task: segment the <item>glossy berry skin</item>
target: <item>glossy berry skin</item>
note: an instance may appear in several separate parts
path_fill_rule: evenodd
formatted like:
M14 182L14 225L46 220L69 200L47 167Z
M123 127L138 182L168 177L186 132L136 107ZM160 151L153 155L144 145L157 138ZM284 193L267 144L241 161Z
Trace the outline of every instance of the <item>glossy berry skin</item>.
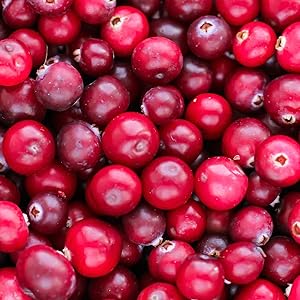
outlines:
M44 300L49 299L49 300L60 299L68 299L72 294L74 292L76 279L74 270L70 263L62 254L58 253L51 247L44 245L35 245L23 251L17 262L16 268L18 281L24 290L31 296L31 295L36 299ZM47 285L44 284L46 280Z
M264 93L264 107L273 120L277 123L282 126L292 126L300 124L300 113L299 109L300 103L299 91L300 75L296 74L287 74L276 78L269 83L266 87Z
M73 2L73 6L76 13L80 18L80 19L86 23L91 24L101 24L108 21L112 15L115 9L116 5L116 0L90 0L84 1L78 0L74 0Z
M290 186L298 182L300 178L300 146L298 142L291 138L287 136L281 135L275 135L270 137L263 142L259 145L256 151L255 160L255 169L258 174L264 179L271 184L275 186L281 187L285 187Z
M101 37L108 42L111 46L114 52L118 56L130 56L137 45L141 42L148 37L149 31L149 24L147 19L145 15L139 10L133 7L127 6L118 6L115 10L109 21L103 24L101 28Z
M207 219L205 211L199 203L191 199L185 204L177 208L166 213L167 229L167 233L170 238L183 241L190 243L200 239L204 232L206 227Z
M0 199L6 201L12 202L16 204L17 205L19 205L20 201L20 193L18 188L16 184L11 180L4 176L0 176Z
M72 4L72 0L61 0L51 1L31 0L27 0L27 3L29 3L34 11L39 14L44 15L50 15L48 14L56 15L61 14L67 10L71 5Z
M106 126L113 118L126 111L129 105L130 101L129 94L127 90L123 84L117 79L110 75L106 75L97 78L94 82L85 87L84 91L80 100L80 106L83 113L90 122L100 127Z
M205 234L200 240L197 244L196 247L196 251L201 254L213 257L218 258L220 257L220 253L228 247L229 242L228 238L224 235L216 234Z
M166 225L165 215L162 211L155 208L144 202L141 202L135 209L128 214L122 217L122 223L124 231L129 240L139 245L150 245L157 242L161 238L165 231Z
M225 0L215 1L215 3L217 10L221 15L230 25L237 26L241 26L255 19L259 13L260 5L259 0L249 0L245 1L237 0L233 0L227 1Z
M179 207L186 203L192 194L193 188L193 175L191 170L187 164L178 158L170 156L164 156L155 159L144 168L141 177L143 189L143 195L146 201L156 208L166 210L171 210Z
M31 71L32 67L32 58L28 50L23 43L11 38L9 38L0 40L0 75L0 86L11 86L19 84L23 82L29 75Z
M151 284L143 289L142 289L137 298L137 300L149 300L153 299L168 300L182 300L184 299L175 286L168 283L160 282L156 282Z
M175 86L157 86L152 88L146 92L142 99L141 109L143 113L147 116L157 125L162 125L167 123L174 119L178 118L183 114L184 108L184 100L179 90L174 87Z
M28 239L29 231L22 212L19 207L15 204L11 202L5 201L0 201L0 222L1 226L0 243L0 251L3 252L8 253L16 251L22 249L25 245Z
M127 112L119 115L111 121L106 127L102 135L102 145L106 157L114 163L124 165L131 168L141 168L152 160L158 150L159 144L159 134L153 123L144 115L134 112Z
M232 35L231 30L228 24L222 19L218 17L210 15L206 15L208 16L203 16L197 19L189 26L187 34L187 42L190 49L196 56L203 59L210 60L215 59L223 55L225 51L229 50L231 43Z
M175 79L179 74L183 66L183 58L182 53L178 45L174 42L166 38L162 37L152 37L144 40L137 45L132 54L131 61L133 70L139 78L147 83L154 84L166 84Z
M262 246L266 244L269 240L272 234L273 230L273 222L270 214L264 208L253 206L248 206L238 210L231 221L229 230L229 234L232 240L236 242L241 241L246 241L254 243L258 246Z
M118 231L108 223L94 218L89 218L87 219L83 219L72 226L67 233L66 238L64 251L66 255L70 256L71 262L75 269L82 275L86 277L93 278L105 275L112 271L119 262L122 248L122 240Z
M290 293L288 296L288 299L291 300L297 300L299 298L300 292L300 278L298 275L294 281L293 281Z
M93 176L86 189L86 201L93 211L101 215L116 216L120 216L128 213L136 207L141 199L142 193L142 186L139 177L130 169L124 166L118 165L110 165L101 169Z
M239 31L235 36L233 40L233 53L237 61L244 66L249 67L257 67L262 65L274 54L275 50L276 38L276 34L273 30L272 27L265 23L258 21L253 21L242 26Z
M232 115L232 111L229 104L226 99L219 95L211 93L205 93L199 95L192 101L187 106L185 115L185 119L193 123L200 129L203 134L204 139L213 140L218 139L222 134L226 127L230 124Z
M146 16L151 16L160 9L160 1L158 0L128 0L127 2L132 6L137 8L143 12Z
M225 277L227 280L235 284L243 285L244 284L248 284L252 282L258 278L263 269L264 263L264 255L261 249L254 244L250 242L237 242L229 245L227 247L224 251L221 252L220 257L221 262L224 269Z
M239 68L234 71L228 79L225 84L225 96L234 108L242 112L247 113L254 113L262 109L264 102L264 90L268 82L268 78L266 74L259 70L244 68Z
M300 203L296 203L293 207L290 213L288 220L288 225L290 233L293 239L298 243L300 243L299 229L300 227Z
M192 163L199 155L203 148L203 140L201 132L194 124L190 122L183 119L175 119L177 120L172 120L167 123L160 128L160 153L163 155L168 155L177 157L181 159L187 163Z
M195 174L194 181L194 190L201 202L211 209L222 211L231 209L239 204L243 199L246 193L248 184L248 178L239 166L234 161L226 157L220 156L218 157L213 157L206 160L200 165ZM224 187L228 187L225 190Z
M176 283L179 290L183 295L188 298L205 299L212 299L216 298L221 295L224 287L224 271L220 261L217 260L204 255L195 254L189 256L183 263L179 269L177 274Z
M238 163L241 167L248 168L254 168L254 158L257 146L261 143L271 135L271 133L267 126L262 122L254 118L250 118L248 117L239 119L230 124L226 129L222 137L222 151L224 155L232 159Z
M16 123L8 129L4 137L3 144L3 154L10 168L18 174L27 175L31 174L49 165L53 161L55 153L55 145L54 140L49 130L45 126L38 122L31 120L24 120Z
M229 227L230 222L232 217L232 213L234 213L230 210L226 211L220 211L208 209L206 210L207 220L206 231L210 233L219 234L227 234Z
M292 282L296 277L299 273L300 269L300 249L298 245L293 241L287 237L281 236L276 236L271 238L267 245L263 249L266 254L264 270L263 271L263 275L274 283L280 286L284 286L288 283Z
M140 260L142 256L142 254L143 246L136 244L132 242L123 234L122 237L123 242L121 256L120 260L120 264L130 267L136 265Z
M171 283L176 283L176 276L177 272L181 265L188 256L194 254L195 250L187 243L182 241L176 240L167 240L155 248L152 249L148 258L148 268L150 273L155 279Z
M88 291L90 300L105 299L114 299L118 300L127 299L136 299L138 292L137 278L130 270L125 267L121 266L117 266L113 271L106 275L102 277L97 278L90 281Z
M280 288L271 282L267 280L263 279L257 279L257 280L245 286L238 290L238 292L235 298L233 299L238 300L254 300L258 299L269 300L285 300L286 298L284 294Z

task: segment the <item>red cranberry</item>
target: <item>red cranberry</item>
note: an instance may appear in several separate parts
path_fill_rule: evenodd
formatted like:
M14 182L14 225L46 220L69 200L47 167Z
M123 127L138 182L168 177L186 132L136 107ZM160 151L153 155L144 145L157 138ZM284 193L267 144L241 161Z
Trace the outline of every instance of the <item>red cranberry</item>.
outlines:
M53 137L47 128L40 123L32 120L25 120L23 121L19 121L9 128L4 137L3 144L3 154L10 168L16 172L23 175L28 175L40 170L48 165L53 161L55 152L55 145Z
M166 84L175 79L179 74L183 66L183 57L180 49L178 45L174 42L166 38L162 37L151 37L140 42L136 47L133 52L131 60L133 69L139 78L148 83L155 84Z
M253 206L248 206L238 210L231 221L229 231L230 236L233 241L245 241L252 242L259 246L265 245L269 240L272 234L273 230L273 222L271 217L269 213L264 208Z
M264 179L271 184L275 186L284 187L292 185L298 182L300 178L300 146L298 142L291 138L287 136L281 135L275 135L268 138L257 147L255 158L255 168L257 173Z
M165 230L166 226L166 222L164 213L162 211L155 208L146 203L142 202L132 211L128 214L122 217L122 222L124 231L129 240L137 244L146 245L150 245L157 242L162 236Z
M189 256L182 264L178 271L176 280L177 286L180 291L184 296L188 298L205 299L212 299L216 298L220 296L223 290L224 286L224 271L220 261L203 255L195 254Z
M276 284L284 286L288 283L292 282L300 272L300 250L299 246L287 237L280 236L276 236L271 238L271 239L264 248L264 252L266 253L265 263L263 273L264 276Z
M128 213L134 209L138 204L142 195L142 186L139 177L130 169L124 166L118 165L112 165L103 168L96 173L86 187L86 201L95 213L111 216L120 216Z
M255 112L259 110L263 107L264 103L264 96L263 92L268 81L266 74L261 71L253 69L239 68L230 76L225 85L225 95L229 102L237 109L242 112L249 113Z
M113 271L106 275L102 277L97 278L90 281L89 286L89 300L108 299L122 300L125 299L136 299L138 292L137 280L135 275L128 269L122 266L117 266Z
M0 201L7 201L12 202L18 205L19 205L20 201L20 193L18 188L15 183L6 177L4 176L0 176Z
M73 2L73 6L77 14L78 14L82 21L89 24L101 24L108 21L113 14L114 11L116 6L116 0L87 0L83 1L79 0L74 0Z
M288 299L291 300L297 300L299 298L300 292L300 276L297 276L295 280L293 281L290 293L288 296Z
M193 56L185 56L184 58L182 70L175 82L176 82L176 86L180 89L184 96L188 98L188 99L192 99L198 95L202 93L208 92L212 84L213 80L213 75L211 70L208 65L204 62Z
M110 20L105 23L101 28L101 37L108 42L111 46L114 52L118 56L130 56L136 46L146 38L148 37L149 31L149 24L147 19L145 15L139 10L133 7L127 6L117 6Z
M224 235L216 234L205 234L197 244L196 248L197 252L207 256L216 257L216 258L220 257L220 253L228 247L229 242L228 238Z
M270 82L266 87L264 93L264 106L267 112L275 122L282 126L291 126L300 124L300 113L299 109L300 103L300 99L299 95L300 91L299 87L300 83L300 75L296 74L287 74L282 76L278 77Z
M300 243L300 231L299 233L300 227L300 204L297 200L297 203L293 207L291 210L288 220L288 227L291 235L294 240L298 243Z
M232 216L232 212L231 210L225 211L220 211L208 209L206 210L207 220L206 231L210 233L221 234L227 234Z
M57 0L53 1L35 0L26 0L32 7L35 12L39 14L46 15L53 14L51 15L56 15L60 14L64 12L71 6L72 2L72 0Z
M176 287L168 283L160 282L156 282L152 284L151 284L143 289L141 291L138 296L137 300L148 300L152 299L167 300L184 300L183 296L179 293Z
M102 136L102 144L104 152L107 158L113 162L113 163L122 164L129 167L136 168L142 167L152 160L158 150L159 144L159 134L153 123L144 115L134 112L127 112L116 116L106 127Z
M118 231L109 224L103 221L93 218L88 219L84 219L74 224L67 233L64 251L66 255L70 257L73 266L82 276L94 278L105 275L112 271L119 262L122 248L122 240Z
M132 6L137 8L143 12L146 16L151 16L156 12L159 10L160 4L160 0L127 0L128 3Z
M223 55L225 51L229 50L231 43L232 35L231 30L228 24L222 19L218 17L210 15L206 15L208 16L203 16L195 20L189 27L187 34L187 39L188 45L190 49L194 54L200 58L209 60L218 58Z
M134 243L129 240L127 236L123 235L122 234L122 238L123 242L121 255L120 262L122 265L129 266L129 267L132 266L136 265L140 260L142 256L142 251L143 247Z
M85 87L84 91L80 100L80 106L87 119L98 126L103 127L110 121L121 113L126 111L129 105L130 100L129 98L129 94L124 85L117 79L110 75L106 75L98 78L97 80Z
M205 231L207 219L205 211L198 202L191 199L185 204L175 209L171 210L166 213L167 229L168 236L173 239L184 241L190 243L200 239L204 232Z

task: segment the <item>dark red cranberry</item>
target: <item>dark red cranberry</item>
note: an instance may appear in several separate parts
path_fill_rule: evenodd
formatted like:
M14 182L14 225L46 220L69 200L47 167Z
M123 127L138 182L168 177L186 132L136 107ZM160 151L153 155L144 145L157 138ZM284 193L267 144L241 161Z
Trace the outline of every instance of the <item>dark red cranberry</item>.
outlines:
M0 85L5 86L11 86L19 84L23 82L29 75L31 71L32 67L32 58L28 50L23 43L11 38L0 40Z
M45 15L40 17L38 23L38 27L39 31L44 38L47 43L54 45L61 45L68 44L74 41L79 34L81 25L79 17L71 10L69 10L63 14L59 15Z
M224 271L220 261L219 260L203 255L195 254L189 256L183 263L179 269L177 273L176 283L179 290L184 296L188 298L205 299L213 299L218 297L221 295L224 288Z
M232 216L232 212L231 210L225 211L220 211L208 209L206 211L207 218L206 231L210 233L219 234L227 234Z
M151 16L159 10L160 6L160 0L127 0L127 1L129 5L137 8L143 12L146 16Z
M263 273L264 276L276 284L284 286L288 283L292 282L300 272L300 249L297 244L287 237L281 236L275 236L277 237L272 237L265 247L264 246L264 251L266 255L265 259L265 263Z
M19 205L20 201L20 193L18 188L15 183L6 177L4 176L0 176L0 201L9 201Z
M193 123L200 129L203 134L204 139L213 140L218 139L222 134L231 121L232 111L230 106L226 99L219 95L210 93L205 93L199 95L192 101L188 104L185 115L185 118L189 121Z
M225 156L229 157L238 163L241 167L250 168L254 168L254 159L257 146L269 137L271 133L267 126L262 122L254 118L242 118L233 122L225 131L222 138L222 151Z
M118 165L111 165L103 168L96 173L86 187L86 201L95 213L110 216L120 216L131 212L138 204L141 199L142 193L142 185L138 176L130 169L124 166Z
M3 20L0 20L0 40L4 39L8 37L10 33L10 29L8 28L7 24L5 24Z
M197 252L202 254L205 255L218 258L219 257L221 252L226 249L229 243L227 236L218 234L205 234L200 240L197 244L196 248Z
M113 271L106 275L92 280L90 281L88 290L89 290L89 300L108 299L122 300L125 299L136 299L138 292L138 288L136 276L128 269L122 266L117 266Z
M231 43L232 35L231 30L228 24L222 19L218 17L210 15L206 15L208 16L203 16L195 20L189 27L187 34L187 42L190 49L194 54L200 58L212 60L217 58L223 55L225 51L229 50Z
M81 300L85 299L86 295L87 286L88 282L87 278L86 278L82 276L77 273L76 274L76 280L74 292L73 291L71 298L70 296L69 300Z
M273 230L273 222L271 217L269 213L263 208L255 206L249 206L242 208L236 212L230 224L229 233L232 240L236 242L239 241L245 241L252 242L259 246L265 245L269 240L272 234Z
M297 300L299 298L300 292L300 276L297 276L295 280L293 281L291 289L289 294L288 297L289 300Z
M165 7L167 12L169 16L178 20L182 22L190 22L201 16L203 16L209 14L212 8L213 2L212 0L166 0L165 3Z
M116 116L106 127L102 136L102 144L104 152L107 158L113 162L113 163L122 164L129 167L136 168L142 167L151 161L154 157L159 147L159 134L153 123L145 115L134 112L127 112Z
M193 56L185 56L184 58L182 70L175 82L176 82L176 86L180 89L184 96L190 100L202 93L206 93L210 90L212 83L213 75L211 70L208 65L204 62Z
M110 121L121 113L126 111L129 105L130 100L128 92L123 84L117 79L110 75L106 75L96 79L94 82L85 87L84 91L80 100L80 106L82 111L90 122L99 126L104 127Z
M239 166L234 161L227 157L220 156L207 159L200 165L196 172L194 177L195 183L194 191L201 201L208 207L215 210L228 210L238 205L243 199L246 193L248 184L248 178Z
M142 202L132 211L128 214L122 217L122 222L124 231L129 240L137 244L146 245L156 244L162 236L165 231L166 225L165 215L162 211L155 208L146 203Z
M282 68L280 66L276 57L276 55L271 56L266 62L263 67L264 71L272 78L278 77L282 75L284 72ZM278 41L277 42L278 44ZM276 46L275 47L276 49Z
M300 203L297 202L293 207L290 213L288 220L288 227L291 235L294 240L298 243L300 243Z
M131 60L133 69L139 78L148 83L155 84L166 84L175 79L179 74L183 66L183 57L180 49L178 45L174 42L164 37L151 37L140 42L136 47L133 52Z
M140 260L142 256L142 252L143 246L136 244L130 241L127 236L126 237L124 233L122 236L123 243L122 245L122 249L120 261L121 264L130 267L136 265Z
M40 300L68 299L72 294L74 292L76 279L74 270L70 263L62 254L58 253L50 247L45 245L35 245L23 251L19 257L16 268L18 281L26 293L30 296Z
M73 1L71 0L57 0L53 1L35 0L26 0L31 6L36 13L44 15L57 15L62 13L66 11L71 5Z
M299 108L300 104L300 88L299 90L300 82L300 75L296 74L287 74L282 76L278 77L270 82L266 87L264 93L264 106L267 112L275 122L282 126L296 126L300 124L300 112Z
M182 300L184 299L175 286L168 283L160 282L156 282L152 284L151 284L143 289L142 289L137 298L137 300L148 300L152 299L167 300Z
M15 29L25 27L29 27L33 26L37 18L36 14L29 4L30 0L29 1L25 0L18 0L10 1L4 0L6 1L2 1L2 15L3 19L8 26Z
M55 143L53 137L47 128L39 122L31 120L23 120L25 121L20 121L11 126L5 134L3 141L3 152L5 159L12 170L19 174L28 175L38 171L47 166L53 161L55 153Z
M261 178L256 172L252 172L248 177L248 189L245 197L246 201L252 205L254 205L264 207L266 207L272 203L279 195L281 191L281 188L273 186Z
M178 240L184 241L190 243L200 239L204 232L205 231L207 219L205 211L199 203L191 199L185 204L181 206L166 213L167 229L168 236L173 239Z
M146 271L142 273L139 279L139 288L140 290L144 289L154 283L158 283L157 282L153 277L148 271Z
M142 99L141 109L143 113L151 119L156 125L160 125L165 124L171 121L171 120L179 118L183 114L184 108L184 100L179 90L178 90L173 86L157 86L152 88L146 92Z
M281 135L275 135L268 138L257 147L255 158L255 169L258 174L264 179L271 184L275 186L282 187L290 186L298 182L300 178L300 146L298 142L291 138L287 136Z
M108 42L111 46L114 52L118 56L130 56L136 46L146 38L148 37L149 31L149 24L147 19L145 15L139 10L133 7L127 6L117 6L114 12L109 21L106 22L101 28L101 37Z

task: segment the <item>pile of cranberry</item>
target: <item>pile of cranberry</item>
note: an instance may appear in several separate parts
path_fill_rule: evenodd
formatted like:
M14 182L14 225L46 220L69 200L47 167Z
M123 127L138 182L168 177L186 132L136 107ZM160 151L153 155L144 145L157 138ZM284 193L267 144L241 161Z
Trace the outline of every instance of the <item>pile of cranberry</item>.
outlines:
M184 300L300 300L300 4L298 0L136 0L84 0L2 0L0 30L0 300Z

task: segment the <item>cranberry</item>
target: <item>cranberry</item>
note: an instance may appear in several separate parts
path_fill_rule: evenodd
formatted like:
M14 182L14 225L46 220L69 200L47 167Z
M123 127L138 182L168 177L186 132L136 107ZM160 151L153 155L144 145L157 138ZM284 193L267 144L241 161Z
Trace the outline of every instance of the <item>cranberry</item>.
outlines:
M298 275L294 281L293 281L290 293L288 296L288 299L291 300L297 300L299 298L300 292L300 287L299 282L300 278Z
M136 168L142 167L152 160L158 150L159 144L159 134L153 123L144 115L134 112L127 112L116 116L106 127L102 136L102 144L104 152L107 158L111 160L113 163L122 164L129 167Z
M0 64L1 68L0 77L0 85L7 86L11 86L19 84L23 82L29 75L31 71L32 65L32 58L28 50L23 43L11 38L7 38L0 41Z
M280 125L287 126L300 125L300 110L299 112L300 100L299 93L300 75L296 74L287 74L282 76L278 77L270 82L266 87L264 93L264 106L267 112L271 117L274 121Z
M116 5L116 0L87 0L85 1L77 0L72 1L74 2L73 6L76 12L79 16L81 20L89 24L101 24L108 21L112 15L115 9Z
M9 201L19 205L20 201L20 193L18 188L15 183L6 177L4 176L0 176L0 201Z
M197 244L196 248L197 252L205 255L218 258L219 257L221 252L226 249L229 243L229 242L228 238L224 235L216 234L205 234Z
M160 0L127 0L128 3L132 6L137 8L143 12L146 16L151 16L156 12L157 12L160 6Z
M257 147L255 158L255 168L257 173L264 179L271 184L275 186L284 187L292 185L298 182L300 178L300 146L298 142L291 138L287 136L281 135L275 135L268 138Z
M266 74L259 70L243 68L240 68L234 71L227 81L225 85L225 95L229 102L237 109L242 112L249 113L255 112L261 110L264 104L264 90L266 85L268 81Z
M110 75L106 75L98 78L92 83L85 87L84 91L80 100L80 106L87 119L93 123L101 127L105 126L110 121L121 113L126 111L129 105L130 100L128 92L123 84L117 79Z
M141 202L135 209L128 214L122 217L122 222L124 231L129 240L137 244L146 245L150 245L157 242L162 236L165 230L166 226L166 222L164 213L162 211L155 208L146 203Z
M30 296L40 300L53 299L68 299L72 294L75 288L75 283L76 279L74 270L69 262L62 254L58 253L50 247L45 245L35 245L23 251L20 255L16 265L17 277L24 291Z
M257 146L265 140L271 135L270 130L260 121L254 118L242 118L233 122L225 131L222 138L222 151L225 156L229 157L238 163L241 167L250 168L254 168L254 158Z
M179 290L184 296L188 298L207 299L212 299L216 298L221 295L224 287L224 271L220 261L203 255L195 254L189 256L182 264L178 271L176 280L177 286Z
M121 255L120 262L121 264L129 267L132 266L136 265L140 260L142 256L142 252L143 246L138 245L132 242L123 234L122 236L123 242Z
M293 239L298 243L300 243L299 231L300 225L300 203L297 202L293 207L290 213L288 220L288 224L289 230Z
M26 120L22 121L19 121L9 128L4 137L3 142L3 154L10 168L16 172L23 175L29 175L49 165L53 160L55 152L55 145L53 137L47 128L40 123L32 120Z
M189 27L187 34L187 39L188 45L190 49L194 54L200 58L209 60L218 58L223 55L225 51L229 50L231 43L232 35L231 30L228 24L222 19L218 17L210 15L206 15L208 16L203 16L195 20Z
M156 125L160 125L168 123L171 120L175 119L179 117L183 114L184 108L184 100L180 92L175 87L171 86L158 86L152 88L146 92L142 99L142 103L141 108L142 112L150 118Z
M252 242L259 246L265 245L269 240L272 234L273 230L273 223L272 219L270 215L264 208L253 206L247 206L238 210L231 221L230 226L229 232L230 236L233 241L245 241Z
M184 241L190 243L200 239L204 232L205 231L207 219L205 211L198 202L191 199L185 204L175 209L171 210L166 213L167 228L167 232L169 237L174 239Z
M73 266L82 276L94 278L105 275L112 271L119 262L122 248L122 240L118 231L109 224L103 221L92 218L84 219L74 224L67 233L64 251L66 255L70 257Z
M287 237L279 236L275 236L277 237L272 237L268 243L264 248L266 254L264 270L262 274L276 284L284 286L288 283L292 282L300 272L300 250L299 246Z
M220 211L208 209L206 210L207 220L206 231L210 233L221 234L227 234L232 216L232 211L230 210L224 211Z
M180 49L178 45L174 42L166 38L162 37L151 37L140 42L133 51L131 60L133 69L139 78L148 83L155 84L166 84L175 79L179 74L183 66L183 57Z
M89 300L108 299L122 300L125 299L136 299L138 292L137 280L135 275L128 269L122 266L117 266L114 270L105 276L94 279L89 283Z
M83 300L86 295L87 283L88 283L86 278L82 276L77 273L76 274L76 283L74 291L72 295L69 299L70 300Z
M138 296L137 300L148 300L152 299L169 300L184 300L183 296L179 293L176 287L168 283L160 282L156 282L152 284L151 284L143 289L141 291Z

